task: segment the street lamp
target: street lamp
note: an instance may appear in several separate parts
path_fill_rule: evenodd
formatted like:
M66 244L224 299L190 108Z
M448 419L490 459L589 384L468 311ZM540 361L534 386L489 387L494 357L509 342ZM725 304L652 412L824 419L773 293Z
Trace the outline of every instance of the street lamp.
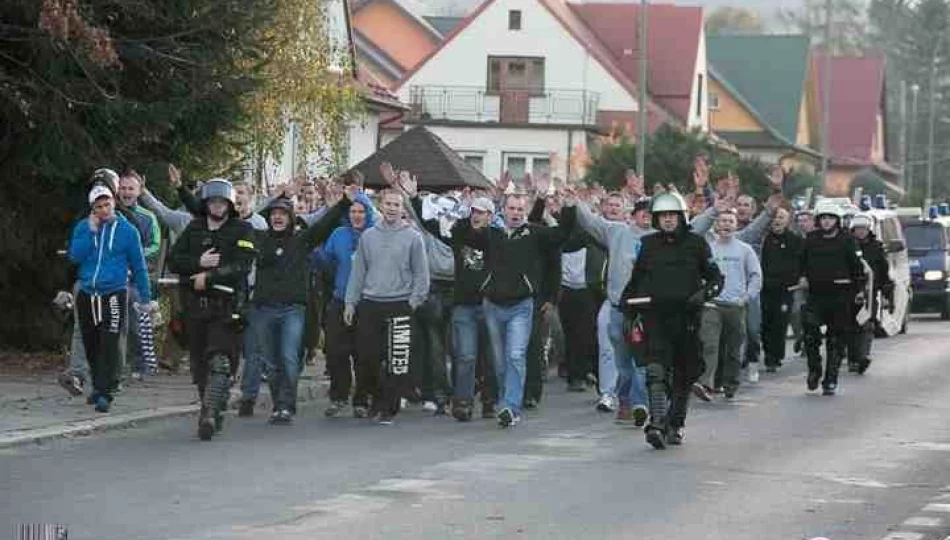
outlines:
M938 57L935 50L930 72L929 91L928 99L929 103L928 142L927 173L927 179L925 205L929 205L932 200L932 189L934 169L934 157L935 147L934 143L935 135L936 113L936 70Z
M918 102L920 87L917 83L911 86L912 97L910 134L908 144L908 155L906 169L906 185L907 193L910 193L913 182L913 172L914 154L916 137L918 112Z

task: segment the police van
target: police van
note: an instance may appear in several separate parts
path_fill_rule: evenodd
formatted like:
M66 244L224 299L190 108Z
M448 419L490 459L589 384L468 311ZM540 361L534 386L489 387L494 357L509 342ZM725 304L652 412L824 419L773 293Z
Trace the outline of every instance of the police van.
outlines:
M910 309L914 293L911 277L910 259L899 212L887 207L887 200L882 196L875 197L873 201L869 195L861 198L860 206L856 206L847 198L821 198L824 204L831 202L839 205L845 217L844 221L846 226L850 224L850 218L860 212L873 218L874 224L873 234L882 243L889 265L889 274L894 283L894 296L892 309L880 308L876 318L879 322L877 333L879 337L886 337L906 332L910 314Z
M905 222L904 230L907 242L910 270L914 294L911 308L914 313L931 312L938 312L942 320L950 320L950 229L950 208L945 204L929 208L928 216Z

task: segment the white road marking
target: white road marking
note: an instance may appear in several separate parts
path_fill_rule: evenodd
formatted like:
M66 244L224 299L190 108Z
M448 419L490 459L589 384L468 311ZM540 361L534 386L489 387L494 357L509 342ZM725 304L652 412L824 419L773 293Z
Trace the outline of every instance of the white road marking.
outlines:
M943 521L941 518L918 516L907 519L903 524L904 526L917 527L938 527L942 525Z
M944 503L931 503L924 507L923 510L925 512L931 512L950 513L950 504Z
M883 489L890 487L888 485L872 479L868 479L853 477L841 477L833 475L818 475L818 478L837 483L859 487Z
M922 540L924 537L924 535L920 533L906 532L895 532L886 536L881 540Z

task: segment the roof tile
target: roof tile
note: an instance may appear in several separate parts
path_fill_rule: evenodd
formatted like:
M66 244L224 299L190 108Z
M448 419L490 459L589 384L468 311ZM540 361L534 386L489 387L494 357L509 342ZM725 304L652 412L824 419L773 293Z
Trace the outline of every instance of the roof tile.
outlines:
M405 132L387 145L355 166L351 170L358 170L363 174L366 186L376 188L384 187L386 184L379 171L380 165L384 162L389 162L397 169L410 171L418 180L419 187L436 192L462 188L468 186L489 189L492 185L484 175L455 152L441 139L423 126L418 126Z

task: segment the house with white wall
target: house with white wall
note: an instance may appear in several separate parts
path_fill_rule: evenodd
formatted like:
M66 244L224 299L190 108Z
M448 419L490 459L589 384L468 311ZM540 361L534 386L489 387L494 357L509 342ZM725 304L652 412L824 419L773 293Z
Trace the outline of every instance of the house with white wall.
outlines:
M586 154L602 135L613 130L634 131L638 108L639 41L636 34L639 8L636 4L570 3L560 0L486 0L448 35L442 45L406 74L395 90L401 101L412 107L402 120L408 126L423 124L492 179L507 171L517 178L526 172L564 177L582 177L582 160L571 158ZM708 116L705 98L705 51L701 8L659 5L648 8L648 122L651 130L665 123L687 128L708 129Z
M349 0L327 0L328 32L337 49L347 51L330 69L358 88L362 102L362 112L350 120L344 151L346 168L352 167L374 153L381 146L380 133L380 116L403 113L407 109L388 88L387 84L368 70L357 64L350 18ZM311 176L326 175L335 172L328 162L312 155L301 155L299 151L299 135L293 122L289 122L280 160L269 159L264 171L264 183L268 185L280 184L289 181L302 171ZM253 176L253 170L249 170L246 175ZM329 155L328 149L324 154Z

